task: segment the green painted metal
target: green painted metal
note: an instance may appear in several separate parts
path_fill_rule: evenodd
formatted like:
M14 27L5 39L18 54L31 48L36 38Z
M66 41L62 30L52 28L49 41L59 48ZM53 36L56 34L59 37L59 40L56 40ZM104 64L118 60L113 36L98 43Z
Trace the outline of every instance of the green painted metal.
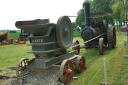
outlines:
M73 35L69 33L71 33L73 32L72 30L72 26L68 25L71 23L68 17L62 16L62 19L59 18L59 23L55 24L48 22L49 21L45 19L44 21L39 19L30 21L20 21L16 22L16 27L25 31L29 33L30 33L29 40L31 40L30 44L28 44L28 46L32 46L32 50L31 51L27 51L27 53L33 53L35 56L34 60L28 62L30 63L28 64L33 63L31 68L46 68L50 66L54 65L63 61L63 60L74 56L75 53L74 52L68 53L66 52L66 48L63 48L59 45L66 39L70 37L72 38L73 37ZM69 42L69 46L67 47L70 47L70 43L72 43L72 39L67 43L66 45L67 39L65 43L64 42L64 46L68 45ZM60 42L57 38L60 36L62 37L60 37L62 41L62 42ZM57 29L60 33L61 32L58 36L57 34ZM65 38L65 39L63 38L64 36ZM59 26L58 28L56 27Z

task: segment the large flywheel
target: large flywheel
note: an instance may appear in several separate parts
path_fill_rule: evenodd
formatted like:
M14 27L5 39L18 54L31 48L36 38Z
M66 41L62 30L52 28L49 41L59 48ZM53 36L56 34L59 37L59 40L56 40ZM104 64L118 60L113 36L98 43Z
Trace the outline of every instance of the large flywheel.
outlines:
M116 32L115 27L108 27L107 32L107 41L109 46L109 42L111 42L113 48L117 47L116 46Z
M70 47L72 43L73 39L73 29L71 21L68 16L62 16L58 19L56 27L56 35L58 43L60 47L66 49Z

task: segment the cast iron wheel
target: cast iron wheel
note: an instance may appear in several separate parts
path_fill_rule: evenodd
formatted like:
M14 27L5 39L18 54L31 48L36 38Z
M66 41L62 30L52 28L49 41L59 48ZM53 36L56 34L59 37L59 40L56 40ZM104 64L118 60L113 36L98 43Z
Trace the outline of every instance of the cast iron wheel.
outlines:
M79 74L80 73L84 71L86 66L85 65L85 58L82 56L78 56L76 60L76 65L75 63L76 70Z
M104 55L105 51L105 42L104 38L100 38L99 41L99 53L100 55Z
M56 27L56 35L58 43L61 48L66 49L70 47L72 43L73 39L73 29L72 24L68 16L62 16L58 19Z
M26 38L24 36L20 36L18 39L18 43L21 44L25 44L26 42Z
M109 40L111 42L112 46L112 48L115 48L116 46L116 32L115 27L109 27L107 31L107 41L109 46Z
M77 46L76 47L72 47L72 50L75 50L75 54L78 55L80 52L80 45L77 44L79 44L79 42L80 41L76 40L74 42L73 40L72 46L73 46L77 45L79 45Z
M61 64L60 69L60 73L59 78L60 76L60 82L61 80L64 84L68 84L73 78L73 75L74 71L72 62L69 60L64 60Z
M22 58L24 59L21 59L18 63L16 67L16 74L20 74L24 69L27 64L27 60L30 60L26 58Z

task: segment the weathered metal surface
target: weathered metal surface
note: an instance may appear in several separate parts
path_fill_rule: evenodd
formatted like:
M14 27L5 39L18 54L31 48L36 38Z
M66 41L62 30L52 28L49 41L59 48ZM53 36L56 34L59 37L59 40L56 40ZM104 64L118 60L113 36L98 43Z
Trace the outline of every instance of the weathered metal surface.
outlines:
M90 27L90 3L86 2L88 3L84 3L85 11L85 20L87 28L89 25Z
M60 79L63 83L68 84L73 78L74 69L73 66L72 62L69 60L64 60L61 65L60 68L60 76L59 74Z
M15 24L15 25L17 28L21 26L29 25L42 24L50 23L50 20L49 19L45 19L41 20L42 19L35 19L37 20L24 21L17 21Z
M75 54L78 55L80 52L80 45L77 44L79 44L79 42L80 41L76 40L74 42L73 40L72 46L74 46L76 46L75 47L72 47L72 50L75 50ZM78 46L77 46L74 45L79 45Z
M37 24L35 25L31 25L19 26L18 28L22 29L23 30L36 36L40 36L45 34L47 30L48 28L49 30L48 26L51 26L55 24Z
M84 24L86 24L85 28L82 29L81 36L83 38L84 42L88 41L90 41L86 43L85 46L86 48L97 47L101 47L101 45L99 43L99 38L104 38L104 43L105 41L104 45L110 44L109 43L110 40L112 43L112 47L115 48L116 46L116 34L115 27L108 27L108 21L106 16L110 16L110 14L106 12L98 13L94 13L90 14L90 4L87 0L85 3L84 1L85 13L85 19L86 23ZM102 53L101 51L98 53L103 54L104 54L105 50L104 52L104 48ZM97 37L98 36L102 34L105 34L100 37ZM95 38L96 36L97 38ZM94 38L96 39L93 39Z
M85 58L82 56L78 56L76 60L76 65L75 63L76 71L81 73L82 72L84 71L86 66L85 65Z
M111 14L106 12L101 12L97 13L94 13L90 14L91 16L95 18L98 17L102 17L111 16Z
M72 43L73 37L73 29L70 19L69 20L68 16L62 16L58 19L56 27L56 35L58 43L61 48L66 49L70 47Z
M27 64L27 60L30 60L26 58L22 58L24 59L21 59L18 63L16 67L16 73L17 75L21 73L24 69Z
M18 39L18 43L21 44L25 44L26 42L26 38L24 36L20 36Z
M67 52L66 53L66 49L70 47L72 43L73 37L73 30L72 25L70 20L67 16L63 16L61 17L60 17L57 23L58 24L49 23L41 24L43 23L37 24L37 20L33 21L21 21L16 23L16 26L21 29L27 31L25 32L31 33L29 37L28 37L31 41L29 45L28 43L28 46L32 46L32 51L28 51L27 53L33 53L35 56L36 57L31 60L28 60L27 62L21 59L17 66L17 74L18 74L23 71L24 68L29 69L32 71L39 71L37 72L44 71L53 72L55 73L59 71L59 67L61 69L63 67L68 69L60 72L62 76L61 77L61 81L65 83L66 84L70 82L73 78L73 64L75 64L76 59L78 56L79 55L75 55L75 51ZM61 64L63 61L67 64ZM24 61L24 66L23 64L22 60L23 61ZM67 68L66 66L67 66L68 63L69 64ZM68 75L66 74L65 73L68 73ZM68 80L66 79L67 77L68 79ZM61 67L60 64L62 65ZM79 44L78 42L77 44ZM63 79L62 77L63 75ZM59 66L56 66L57 65ZM64 73L64 76L63 74Z
M77 57L75 55L74 56L75 52L69 52L71 53L64 54L60 56L49 59L38 59L36 58L31 68L42 68L43 69L51 66L59 63L66 59L68 59L72 57L72 59Z
M99 41L99 54L102 55L105 53L105 42L104 38L100 38Z
M59 71L60 67L60 65L55 65L44 69L38 68L32 68L29 70L34 71L40 72L43 71L56 73Z
M44 43L34 43L28 44L28 46L41 45L48 45L57 43L57 40L56 42L52 42Z
M36 51L38 50L34 51L27 51L27 53L31 53L38 54L45 53L49 53L61 50L61 48L57 48L59 49L54 49L46 51Z
M112 44L112 47L115 48L116 46L116 32L115 27L109 27L107 30L107 41L109 42L109 40ZM109 43L107 44L109 45Z

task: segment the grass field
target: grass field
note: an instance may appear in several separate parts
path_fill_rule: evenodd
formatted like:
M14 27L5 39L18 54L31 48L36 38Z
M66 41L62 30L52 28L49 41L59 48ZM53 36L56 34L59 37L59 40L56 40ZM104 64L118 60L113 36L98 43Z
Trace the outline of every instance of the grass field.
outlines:
M97 85L97 83L102 82L104 82L104 80L103 67L99 73L98 73L96 72L100 69L104 62L103 61L104 58L108 59L113 58L107 62L107 80L109 84L110 85L128 85L128 58L122 57L123 53L123 48L120 52L118 51L121 49L124 39L126 42L126 34L117 33L117 46L116 48L112 50L108 50L107 46L106 49L105 55L99 55L99 50L97 48L89 49L85 50L84 48L82 49L81 50L80 55L83 55L85 57L86 61L86 70L82 73L74 73L74 76L78 77L78 80L74 80L68 85L83 85L84 82L84 84L85 85L87 85L94 76L97 73L97 74L93 80L91 81L90 85ZM27 43L23 45L6 45L0 46L0 70L8 71L9 69L5 67L10 66L16 66L19 60L23 58L28 58L30 59L34 57L34 55L32 54L26 53L26 52L31 50L32 49L31 46L27 46L28 42L29 43L27 40ZM78 39L81 44L84 41L80 38L82 37L75 37L81 35L77 32L74 32L74 40ZM13 73L9 74L7 75L10 75L15 74ZM113 57L116 53L118 54L114 57ZM13 36L12 34L11 36ZM84 81L83 80L84 78Z
M9 33L9 37L12 38L13 38L13 35L14 37L17 41L20 35L20 32L16 32L18 33ZM76 37L80 37L82 35L78 32L80 31L73 31L73 36Z
M81 74L75 73L75 75L73 75L78 77L78 79L76 82L75 80L70 83L70 85L88 85L86 84L93 85L97 85L97 83L102 82L104 82L104 76L103 71L104 73L103 67L100 72L99 69L100 69L104 62L103 59L106 58L107 60L111 58L112 56L113 58L107 62L107 80L109 84L110 85L128 85L128 75L125 74L128 74L127 69L128 71L128 65L127 58L123 57L122 57L124 50L119 51L122 47L123 41L125 40L126 42L126 34L117 33L117 46L116 48L112 50L108 50L107 46L106 49L105 55L99 55L99 53L98 49L90 49L84 50L86 49L81 49L81 51L80 55L83 55L86 59L86 65L87 69L82 73ZM82 39L78 38L74 38L74 39L78 39L82 44ZM117 55L114 58L113 56L117 53ZM95 76L95 75L99 70L99 73ZM91 81L91 80L94 76L94 79ZM128 52L127 50L126 54ZM116 52L120 52L118 53ZM91 82L90 84L89 82L90 82Z
M13 38L13 35L14 37L17 41L20 35L20 32L16 32L18 33L9 33L9 37L12 38Z

